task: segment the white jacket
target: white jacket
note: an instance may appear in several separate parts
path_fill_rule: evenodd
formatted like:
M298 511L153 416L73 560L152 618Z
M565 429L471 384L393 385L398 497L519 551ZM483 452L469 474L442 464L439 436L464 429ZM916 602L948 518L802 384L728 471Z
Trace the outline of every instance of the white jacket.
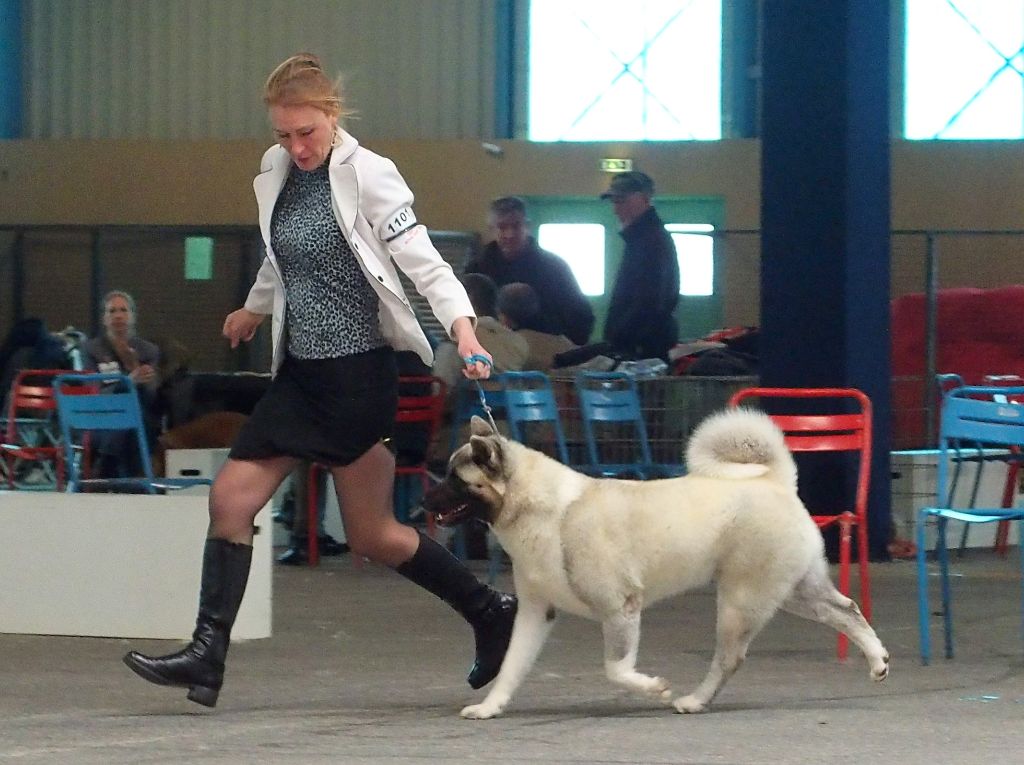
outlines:
M391 161L360 146L354 137L338 128L339 144L334 147L329 162L332 207L337 221L364 274L379 297L379 317L381 332L395 350L414 350L429 367L433 353L404 292L395 267L396 263L413 283L418 292L426 298L437 318L451 335L452 324L459 316L476 317L460 281L432 244L424 226L416 224L412 210L413 194ZM282 274L272 249L270 226L275 204L293 163L287 151L277 144L266 151L253 184L258 206L259 223L267 254L245 302L245 309L258 314L272 314L273 359L271 372L275 375L285 357L284 336L286 298Z

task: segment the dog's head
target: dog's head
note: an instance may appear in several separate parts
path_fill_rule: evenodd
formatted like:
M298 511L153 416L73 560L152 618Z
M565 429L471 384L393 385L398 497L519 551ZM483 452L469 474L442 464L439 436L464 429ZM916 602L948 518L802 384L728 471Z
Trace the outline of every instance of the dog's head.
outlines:
M506 440L481 418L474 415L471 421L471 436L469 442L455 451L450 458L445 479L426 493L423 500L424 509L435 516L441 526L452 526L474 518L493 524L502 510L507 479Z

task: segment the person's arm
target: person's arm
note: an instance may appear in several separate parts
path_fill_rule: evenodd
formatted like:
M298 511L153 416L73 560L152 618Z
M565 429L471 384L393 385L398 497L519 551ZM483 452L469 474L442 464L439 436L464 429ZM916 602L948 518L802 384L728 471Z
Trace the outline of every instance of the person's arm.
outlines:
M250 289L243 307L231 313L226 317L222 330L223 336L229 340L231 348L236 348L241 341L251 341L264 318L273 312L275 285L277 277L269 258L264 258L253 285Z
M456 329L456 324L460 318L464 318L474 343L479 347L472 332L475 313L463 287L448 264L433 245L424 226L418 223L412 209L413 195L392 161L367 152L360 170L360 210L371 226L375 236L394 262L409 278L417 291L427 299L432 311L453 340L461 347L462 343Z

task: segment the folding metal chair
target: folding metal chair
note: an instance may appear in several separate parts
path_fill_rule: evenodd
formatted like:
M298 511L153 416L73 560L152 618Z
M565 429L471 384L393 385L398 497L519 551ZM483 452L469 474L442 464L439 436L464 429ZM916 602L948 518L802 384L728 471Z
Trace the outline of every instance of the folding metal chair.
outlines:
M599 477L619 477L628 476L644 479L677 476L686 473L683 464L654 463L636 383L632 376L619 372L594 372L584 371L577 375L574 382L578 398L589 464L583 471Z
M839 528L839 591L849 597L852 536L856 530L860 581L861 609L866 620L870 621L872 610L870 586L867 517L867 500L870 478L872 435L872 406L867 396L859 390L851 388L755 388L737 391L729 400L729 406L734 407L755 398L763 402L770 400L775 403L768 415L784 433L786 446L793 452L844 452L857 454L857 477L852 509L840 509L837 513L827 515L811 514L812 519L821 530L834 525ZM796 402L808 400L834 402L832 414L778 413L777 406L788 404L791 409L801 405ZM844 661L848 652L848 638L840 632L837 645L837 656ZM842 413L833 411L841 406L840 401L848 404Z
M8 487L14 489L63 489L64 481L63 448L60 443L52 383L55 377L66 374L67 370L27 369L19 372L12 381L3 436L4 441L1 445ZM45 480L42 484L29 484L18 481L18 472L33 465L38 465Z
M919 629L921 660L926 666L931 660L929 585L926 563L926 524L934 518L937 534L935 547L940 573L945 655L948 660L954 656L949 559L946 534L949 521L954 520L969 524L1024 520L1024 508L963 506L956 499L956 481L950 480L949 469L969 460L984 461L990 459L989 449L995 447L1005 449L1004 461L1019 463L1024 442L1024 405L1012 402L1008 397L1024 396L1024 387L964 386L948 391L943 402L940 427L936 506L919 509L916 522ZM1024 575L1024 545L1022 545L1021 568ZM1022 597L1022 617L1024 617L1024 597Z
M138 395L130 376L119 374L62 374L53 379L53 390L56 403L67 475L67 492L77 492L85 489L108 488L155 494L165 490L213 484L210 478L156 478L153 474ZM83 479L81 460L75 456L82 434L125 430L137 448L143 474L137 477L98 479Z

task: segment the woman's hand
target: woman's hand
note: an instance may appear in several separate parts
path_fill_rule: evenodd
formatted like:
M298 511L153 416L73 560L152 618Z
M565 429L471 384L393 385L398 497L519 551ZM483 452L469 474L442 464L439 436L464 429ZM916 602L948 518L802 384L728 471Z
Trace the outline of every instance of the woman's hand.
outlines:
M468 317L460 317L454 322L452 330L455 338L459 354L466 364L462 374L469 379L485 379L489 377L493 363L491 355L483 348L476 337L472 322Z
M229 314L225 320L222 332L223 336L229 340L231 348L236 348L241 341L250 341L254 336L257 329L264 319L266 315L253 313L245 308L241 308Z
M129 374L130 378L138 385L148 385L156 381L156 371L150 364L141 364L134 368Z

